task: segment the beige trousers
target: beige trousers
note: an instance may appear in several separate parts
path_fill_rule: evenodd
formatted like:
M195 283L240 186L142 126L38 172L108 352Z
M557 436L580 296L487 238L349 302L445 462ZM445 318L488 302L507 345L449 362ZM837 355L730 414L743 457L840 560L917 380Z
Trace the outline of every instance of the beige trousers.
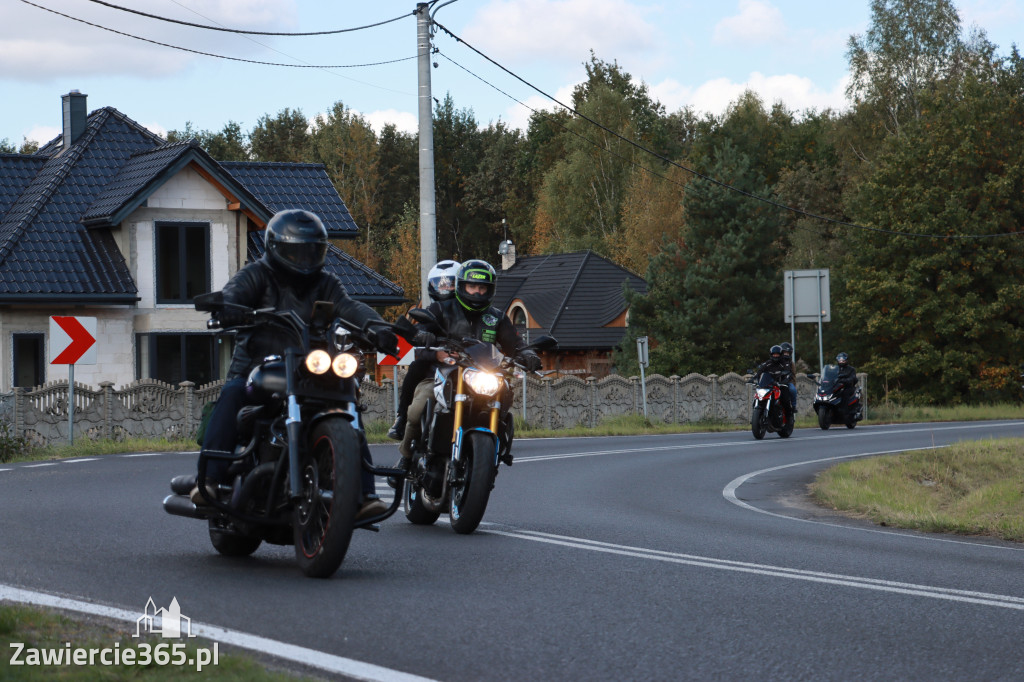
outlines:
M404 436L399 446L400 455L407 460L412 457L412 443L421 437L421 419L427 403L433 392L434 379L430 378L420 382L415 389L413 399L407 411L407 421Z

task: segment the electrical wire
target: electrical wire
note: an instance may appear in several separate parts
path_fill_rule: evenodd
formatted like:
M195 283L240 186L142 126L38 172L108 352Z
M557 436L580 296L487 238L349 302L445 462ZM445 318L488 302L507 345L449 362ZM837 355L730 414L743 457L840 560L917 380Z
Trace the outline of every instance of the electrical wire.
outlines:
M682 165L618 133L567 105L494 60L455 34L443 25L435 21L434 25L449 36L523 84L541 94L581 119L603 130L609 134L662 161L716 185L747 197L802 216L845 227L898 236L947 240L976 240L1000 237L1024 235L1024 231L1019 231L979 235L946 235L930 233L919 233L896 231L854 223L826 217L780 203L768 198L759 196L728 184L698 171Z
M336 65L291 64L254 60L210 53L174 45L138 36L100 25L39 5L28 0L19 0L23 3L68 19L126 37L156 45L199 55L252 64L293 68L305 68L330 69L369 67L396 63L416 59L416 55L408 57L378 62L358 64Z
M384 25L414 15L415 13L407 13L394 18L358 27L312 32L277 32L255 31L206 25L184 21L152 14L100 0L88 0L92 2L113 9L170 23L209 30L251 35L296 37L309 36L331 35L362 30Z

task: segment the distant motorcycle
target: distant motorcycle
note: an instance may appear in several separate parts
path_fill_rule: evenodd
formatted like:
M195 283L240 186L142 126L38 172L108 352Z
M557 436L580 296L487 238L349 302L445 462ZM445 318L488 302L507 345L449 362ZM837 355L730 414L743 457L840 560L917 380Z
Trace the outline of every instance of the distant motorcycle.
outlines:
M836 364L826 365L820 379L813 403L813 408L817 414L819 426L823 430L827 430L833 423L838 422L844 423L850 429L855 428L857 422L863 420L863 410L861 388L857 386L847 404L843 405L843 396L847 386L839 379L839 368Z
M510 381L515 368L525 369L491 343L470 339L442 338L434 350L443 350L455 356L453 364L436 369L434 389L421 418L421 437L413 443L414 457L406 477L403 498L405 514L410 522L419 525L432 525L444 510L448 512L451 528L458 534L472 533L482 520L497 473L499 457L512 449L513 421L508 409L512 399ZM415 320L440 329L440 323L430 312L414 308L409 314ZM558 344L551 336L542 336L527 348L550 351Z
M794 427L794 417L785 407L785 402L789 399L782 396L782 387L769 372L762 372L751 382L755 384L751 418L751 428L753 436L758 440L763 439L767 432L775 432L782 438L787 438L792 434Z

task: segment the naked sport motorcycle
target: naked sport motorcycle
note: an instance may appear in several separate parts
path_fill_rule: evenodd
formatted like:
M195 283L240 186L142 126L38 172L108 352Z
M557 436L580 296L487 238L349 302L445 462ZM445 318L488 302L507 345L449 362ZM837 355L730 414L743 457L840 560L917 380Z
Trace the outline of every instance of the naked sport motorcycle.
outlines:
M782 387L769 372L762 372L750 382L755 384L751 416L751 428L753 436L759 440L763 439L767 432L775 432L782 438L787 438L792 434L794 427L794 418L791 412L785 408L784 403L789 399L783 397Z

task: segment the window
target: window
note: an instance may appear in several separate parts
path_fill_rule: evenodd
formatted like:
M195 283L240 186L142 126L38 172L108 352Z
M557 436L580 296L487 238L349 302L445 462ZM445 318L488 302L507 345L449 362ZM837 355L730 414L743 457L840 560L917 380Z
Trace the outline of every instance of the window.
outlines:
M511 310L511 320L516 327L521 329L526 327L527 321L525 310L521 307L517 306Z
M184 381L190 381L200 386L220 378L218 350L218 340L214 335L199 333L183 334L175 333L138 334L136 348L136 358L137 378L153 378L175 386Z
M156 299L158 303L189 303L197 295L209 291L210 281L209 225L202 223L156 223L156 272L157 286Z
M25 387L29 388L42 385L45 379L44 368L45 349L44 344L44 333L15 333L13 337L13 385L17 387Z

